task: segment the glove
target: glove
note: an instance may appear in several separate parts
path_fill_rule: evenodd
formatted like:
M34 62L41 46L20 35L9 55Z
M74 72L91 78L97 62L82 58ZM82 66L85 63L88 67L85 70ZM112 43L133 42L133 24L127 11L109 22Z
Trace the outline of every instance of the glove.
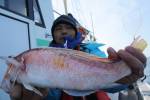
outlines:
M64 39L66 41L64 45L65 48L73 49L74 48L82 42L82 35L79 31L78 33L77 31L76 38L73 38L69 35L65 36Z
M126 50L119 50L118 53L117 53L120 58L127 64L129 68L131 68L132 73L131 74L131 75L125 77L117 81L117 83L130 84L137 81L138 79L143 77L144 75L144 67L145 69L147 59L146 56L137 49L134 48L130 46L129 46L124 49Z

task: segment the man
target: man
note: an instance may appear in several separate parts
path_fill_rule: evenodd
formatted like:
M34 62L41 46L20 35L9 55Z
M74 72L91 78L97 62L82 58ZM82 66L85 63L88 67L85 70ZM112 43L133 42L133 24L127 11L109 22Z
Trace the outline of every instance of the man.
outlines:
M54 21L54 22L51 29L53 39L49 46L53 47L66 48L70 49L81 50L82 47L81 46L82 37L80 32L78 32L77 27L77 23L75 19L72 16L68 15L63 15L59 17ZM106 90L108 92L117 92L122 89L126 89L124 88L128 86L127 85L137 81L139 78L143 77L144 73L144 67L146 64L146 58L144 54L143 54L138 50L130 46L129 46L124 49L120 50L117 52L112 48L108 48L108 50L109 58L114 59L120 59L124 61L131 69L132 70L132 74L121 79L116 82L117 83L125 84L126 85L121 85L119 88L119 90L117 90L118 87L116 87ZM22 100L64 100L80 100L84 99L89 100L100 100L99 96L101 96L95 93L89 96L82 98L84 97L73 97L66 94L60 90L58 89L40 89L41 91L44 95L44 97L41 97L34 93L25 89L24 88L22 85L15 85L13 92L10 94L12 99L17 100L15 99ZM103 100L110 100L104 92L101 92L105 94L103 94Z

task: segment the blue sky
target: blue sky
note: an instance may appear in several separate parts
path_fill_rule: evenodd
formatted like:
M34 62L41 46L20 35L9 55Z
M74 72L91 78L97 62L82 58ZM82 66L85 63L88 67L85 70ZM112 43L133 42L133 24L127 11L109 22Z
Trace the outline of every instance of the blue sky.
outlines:
M68 3L68 11L72 13L78 20L81 24L87 28L92 31L94 29L94 33L97 39L97 42L101 42L106 44L103 48L106 52L106 48L110 46L117 50L121 49L128 45L132 42L134 37L139 35L147 41L149 45L148 46L145 50L144 52L148 58L149 55L150 57L150 27L149 29L150 23L150 19L149 21L150 15L150 5L149 7L150 1L148 0L68 0L67 5ZM62 14L64 14L64 11L63 0L52 0L53 2L53 8L57 11ZM92 22L93 23L93 28L92 27Z

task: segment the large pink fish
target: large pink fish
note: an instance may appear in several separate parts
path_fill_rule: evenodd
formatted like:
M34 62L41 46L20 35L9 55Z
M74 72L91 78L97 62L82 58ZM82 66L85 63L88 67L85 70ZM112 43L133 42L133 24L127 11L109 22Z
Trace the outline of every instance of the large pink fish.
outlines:
M101 89L107 88L114 85L115 81L116 81L131 73L131 71L123 61L111 62L93 55L79 51L62 48L39 48L35 49L32 49L24 52L15 57L2 57L0 58L5 59L9 67L4 77L4 79L1 85L6 91L10 86L9 81L16 81L19 83L23 84L25 88L33 91L39 94L40 95L42 95L39 91L34 88L34 86L46 88L46 87L51 88L58 88L63 90L70 95L79 96L87 95Z

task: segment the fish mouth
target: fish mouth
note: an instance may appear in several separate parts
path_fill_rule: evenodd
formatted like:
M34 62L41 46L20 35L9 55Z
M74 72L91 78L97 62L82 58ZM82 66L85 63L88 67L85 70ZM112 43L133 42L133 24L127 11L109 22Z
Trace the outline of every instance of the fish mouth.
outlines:
M13 72L14 65L13 64L9 64L6 72L5 73L3 78L0 84L0 88L2 88L5 92L10 93L12 89L12 88L15 84L18 74L18 72L17 72L13 75L15 76L14 79L11 77L11 73Z
M10 79L3 79L1 83L0 89L1 87L6 93L10 93L13 86L12 85L10 81Z
M0 89L1 87L6 93L10 93L12 85L11 86L10 79L10 74L9 74L11 70L12 67L10 66L12 65L8 66L8 68L4 76L0 85Z

